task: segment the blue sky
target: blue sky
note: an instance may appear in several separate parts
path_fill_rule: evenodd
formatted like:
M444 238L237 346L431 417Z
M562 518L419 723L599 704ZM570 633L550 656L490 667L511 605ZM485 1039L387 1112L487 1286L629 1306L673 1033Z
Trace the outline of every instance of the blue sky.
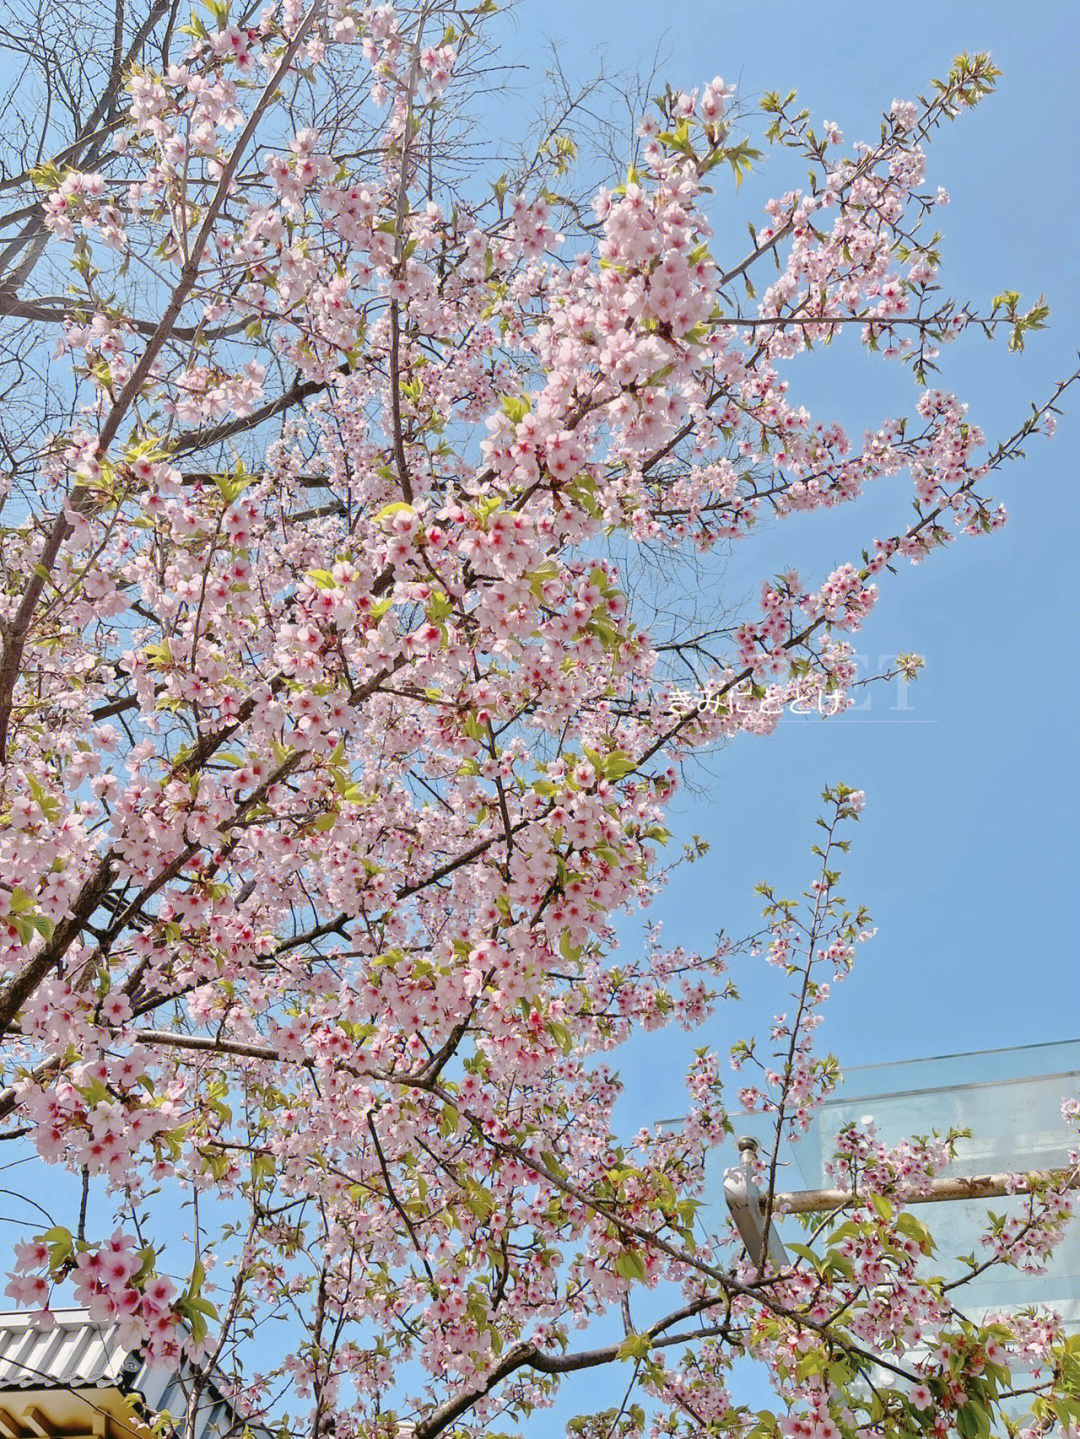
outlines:
M770 740L743 739L711 760L706 793L677 806L677 836L696 831L712 842L708 858L678 875L656 910L671 942L705 945L718 927L745 933L757 918L752 885L768 876L787 894L810 879L809 850L821 787L838 778L866 790L868 800L845 871L848 899L870 906L879 932L831 1003L823 1040L849 1065L1071 1037L1080 1031L1075 941L1069 907L1078 865L1075 676L1070 678L1078 613L1074 580L1080 416L1078 388L1051 444L1039 439L992 487L1012 516L1005 530L985 540L966 540L883 583L880 604L855 644L871 664L904 649L925 655L928 668L903 701L893 685L874 691L868 707L833 720L788 723ZM989 49L1004 73L994 97L941 132L929 150L929 182L949 189L942 274L945 289L984 305L1004 287L1049 297L1052 327L1018 357L971 334L944 351L940 384L959 393L992 441L1010 434L1035 400L1072 368L1080 345L1074 78L1080 67L1080 10L1075 3L916 3L888 10L857 4L708 0L693 7L525 0L510 22L506 58L519 61L518 104L527 109L552 43L568 76L584 79L602 56L607 70L640 73L660 54L659 76L684 89L720 74L750 103L766 90L795 88L817 118L838 121L848 142L876 137L880 112L896 97L915 98L960 50ZM753 597L761 578L792 563L819 576L904 520L911 499L906 478L883 483L846 512L783 521L733 555L725 581L729 598ZM841 418L853 435L913 406L916 390L909 374L849 348L803 361L791 372L793 396L819 418ZM740 247L765 198L805 181L801 167L780 153L737 193L721 181L716 204L718 240ZM736 975L747 1002L718 1016L708 1038L719 1046L764 1022L780 992L749 962ZM675 1063L660 1090L678 1108L681 1081ZM656 1097L658 1074L649 1064L649 1095Z

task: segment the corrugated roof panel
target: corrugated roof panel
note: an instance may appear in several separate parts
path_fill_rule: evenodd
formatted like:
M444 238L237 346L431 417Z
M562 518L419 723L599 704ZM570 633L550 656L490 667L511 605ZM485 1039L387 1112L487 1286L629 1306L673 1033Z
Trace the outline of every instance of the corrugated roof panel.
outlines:
M92 1386L113 1383L125 1356L112 1327L91 1322L86 1311L55 1312L56 1325L48 1329L38 1326L29 1314L0 1314L0 1388L25 1388L45 1384Z
M118 1340L116 1326L95 1323L86 1310L55 1310L55 1324L48 1330L34 1323L34 1316L27 1313L0 1313L0 1390L47 1388L87 1388L113 1386L119 1382L127 1352ZM187 1406L190 1371L180 1374L170 1368L142 1363L129 1385L143 1396L148 1406L157 1412L168 1408L174 1420L182 1420ZM215 1374L200 1404L195 1439L210 1439L216 1435L227 1435L238 1423L235 1412L219 1391L224 1378ZM252 1425L254 1433L270 1438L262 1426Z

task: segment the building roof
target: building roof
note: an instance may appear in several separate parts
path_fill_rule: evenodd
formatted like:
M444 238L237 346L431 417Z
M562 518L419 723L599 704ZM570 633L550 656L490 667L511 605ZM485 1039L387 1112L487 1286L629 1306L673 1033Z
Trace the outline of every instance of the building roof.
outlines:
M118 1326L92 1321L86 1309L52 1310L55 1322L49 1329L36 1322L36 1315L26 1312L0 1313L0 1407L6 1411L41 1402L41 1396L52 1396L50 1404L65 1416L58 1422L61 1429L98 1434L101 1424L86 1425L86 1416L109 1414L115 1430L135 1436L134 1416L122 1396L133 1392L147 1409L157 1415L166 1410L176 1420L181 1420L186 1410L194 1376L186 1362L180 1366L147 1363L139 1353L130 1353L118 1338ZM257 1424L246 1425L222 1394L223 1376L211 1372L201 1399L193 1439L223 1439L249 1428L254 1439L268 1439L266 1428Z
M91 1322L86 1310L54 1310L56 1324L48 1329L36 1323L34 1314L24 1313L0 1313L0 1390L58 1387L112 1387L124 1382L130 1386L139 1370L145 1367L140 1359L124 1368L128 1357L126 1349L118 1342L116 1327Z

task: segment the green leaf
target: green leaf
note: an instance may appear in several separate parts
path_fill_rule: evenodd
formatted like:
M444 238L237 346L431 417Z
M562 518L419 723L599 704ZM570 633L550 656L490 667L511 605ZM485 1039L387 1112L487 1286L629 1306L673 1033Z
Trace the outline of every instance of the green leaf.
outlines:
M925 1252L933 1252L936 1247L931 1233L926 1224L909 1213L905 1212L898 1216L896 1223L897 1230L906 1237L915 1240Z
M501 400L501 409L514 424L518 424L531 409L531 400L527 395L520 396L504 396Z
M74 1253L74 1239L70 1230L62 1226L56 1226L36 1237L40 1242L44 1242L49 1247L49 1271L54 1276Z
M634 1333L627 1336L617 1351L617 1359L622 1360L631 1360L640 1361L647 1358L651 1347L651 1339L645 1334Z
M602 764L602 772L605 778L612 781L617 781L634 771L637 767L637 761L623 750L614 750L604 758Z
M224 474L214 474L213 478L216 485L226 502L230 504L251 484L254 477L245 472L242 462L237 461L236 469L232 475Z
M140 1286L154 1273L156 1261L156 1251L152 1245L147 1245L138 1252L141 1261L140 1268L132 1277L132 1281L136 1286Z
M614 1268L617 1275L627 1280L644 1280L646 1276L645 1264L639 1254L630 1250L623 1250L616 1259Z
M32 774L27 773L26 778L35 802L43 816L48 822L53 823L59 818L60 810L60 802L46 790Z
M187 1293L189 1299L193 1298L200 1293L206 1276L205 1269L200 1259L196 1258L192 1272Z
M35 908L35 899L20 886L16 885L6 899L7 911L9 915L20 915Z
M546 1028L563 1054L569 1054L573 1047L573 1035L568 1026L561 1021L549 1019L546 1023Z
M885 1196L873 1193L870 1197L870 1201L873 1207L881 1219L887 1223L892 1220L893 1212L893 1205Z
M251 1174L253 1182L258 1183L264 1180L272 1179L276 1173L276 1160L272 1154L265 1152L260 1152L253 1158L251 1166Z

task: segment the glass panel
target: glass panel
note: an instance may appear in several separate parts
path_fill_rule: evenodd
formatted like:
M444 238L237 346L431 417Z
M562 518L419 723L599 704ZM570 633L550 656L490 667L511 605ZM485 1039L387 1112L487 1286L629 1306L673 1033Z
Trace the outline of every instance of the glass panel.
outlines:
M908 1136L968 1127L973 1137L959 1141L957 1159L944 1173L962 1176L1063 1167L1072 1138L1060 1112L1062 1098L1080 1096L1080 1040L851 1069L799 1144L782 1146L779 1189L816 1188L828 1182L823 1169L833 1150L836 1133L846 1123L872 1116L878 1137L890 1145ZM968 1313L1037 1303L1054 1306L1070 1329L1080 1329L1080 1223L1073 1223L1045 1276L1035 1276L998 1266L964 1286ZM921 1206L918 1211L939 1243L933 1271L957 1274L953 1256L972 1253L980 1263L989 1253L977 1245L988 1211L1015 1213L1023 1200L1007 1199L944 1202ZM722 1204L721 1170L737 1161L733 1142L713 1157L708 1194ZM763 1144L772 1142L766 1116L732 1117L738 1131L756 1135Z

